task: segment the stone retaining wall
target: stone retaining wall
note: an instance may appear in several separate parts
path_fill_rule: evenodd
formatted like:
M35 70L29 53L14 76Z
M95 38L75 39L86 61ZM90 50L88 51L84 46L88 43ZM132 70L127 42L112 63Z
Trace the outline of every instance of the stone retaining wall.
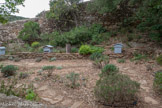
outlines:
M88 57L86 56L79 55L78 53L65 54L67 53L30 53L26 52L28 53L16 53L16 55L18 58L25 59L35 59L39 57L41 57L43 59L49 59L53 57L56 57L57 60L66 60L81 59L85 59Z

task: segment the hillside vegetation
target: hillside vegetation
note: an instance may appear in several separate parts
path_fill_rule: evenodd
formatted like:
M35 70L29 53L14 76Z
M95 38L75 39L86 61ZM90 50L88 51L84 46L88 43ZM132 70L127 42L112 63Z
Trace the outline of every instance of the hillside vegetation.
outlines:
M19 16L11 15L6 19L10 22L18 20L20 20L29 19L24 17Z

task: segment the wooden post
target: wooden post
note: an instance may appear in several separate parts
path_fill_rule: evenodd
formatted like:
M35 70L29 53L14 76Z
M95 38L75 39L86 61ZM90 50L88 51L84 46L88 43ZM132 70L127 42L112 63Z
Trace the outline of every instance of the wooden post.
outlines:
M66 44L66 53L70 53L71 51L71 45L70 44Z

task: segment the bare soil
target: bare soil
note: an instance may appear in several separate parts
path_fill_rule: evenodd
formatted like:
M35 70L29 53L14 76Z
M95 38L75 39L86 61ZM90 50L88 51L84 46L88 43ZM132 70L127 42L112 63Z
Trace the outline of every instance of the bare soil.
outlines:
M24 79L20 79L17 86L19 86L23 84L33 84L35 88L36 92L40 98L39 102L44 103L42 104L54 105L59 106L65 108L108 108L108 106L105 106L98 103L95 99L93 92L94 87L96 83L96 82L99 78L98 74L100 73L100 69L98 69L93 66L93 62L89 60L58 60L51 62L44 60L38 63L33 60L34 59L30 59L26 60L21 60L20 62L6 61L0 62L0 64L8 65L9 64L15 65L19 67L18 73L17 76L18 76L20 72L28 73L29 75L30 76ZM131 79L136 81L140 83L141 85L140 93L138 94L139 100L138 104L134 107L137 108L162 108L162 101L160 97L153 91L153 87L154 73L158 70L162 70L162 67L158 66L154 61L148 62L143 62L139 63L131 62L130 60L126 60L126 63L118 63L117 60L113 59L109 62L119 67L120 72L129 76L130 76ZM81 85L74 89L70 87L69 86L69 82L66 77L70 72L74 72L79 74L80 76L78 82ZM56 67L60 66L63 68L54 70L52 76L48 77L47 76L47 72L44 71L40 73L39 71L41 70L43 66L56 66ZM3 78L1 74L0 76L0 80L7 80L7 78Z

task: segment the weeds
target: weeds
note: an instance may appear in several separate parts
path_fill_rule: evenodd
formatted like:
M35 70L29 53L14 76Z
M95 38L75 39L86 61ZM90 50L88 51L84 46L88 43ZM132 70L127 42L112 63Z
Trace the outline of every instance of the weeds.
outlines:
M58 60L55 58L57 57L52 57L51 59L50 57L50 62Z
M161 70L155 73L155 75L154 84L153 84L155 91L156 91L160 94L162 95L162 70Z
M18 71L18 68L13 65L8 65L4 67L1 69L1 71L4 77L7 77L15 75L17 69Z
M125 59L118 59L118 63L125 63Z
M24 79L28 77L28 74L26 73L21 72L19 75L20 80L21 79Z
M51 76L53 71L56 67L54 66L44 66L42 69L43 71L47 71L48 72L47 76L50 77Z
M146 55L138 54L134 54L134 59L133 57L132 61L137 61L145 59L146 61L147 57Z
M81 84L77 83L77 81L79 78L79 74L77 73L72 72L68 75L67 76L67 80L68 78L70 82L69 86L72 88L75 88L79 86Z
M34 100L38 99L38 97L34 91L33 85L26 85L24 84L19 87L16 87L17 81L18 80L14 78L13 80L9 79L7 82L1 81L0 88L0 93L3 93L7 95L8 96L12 95L27 99L28 100L34 101Z

